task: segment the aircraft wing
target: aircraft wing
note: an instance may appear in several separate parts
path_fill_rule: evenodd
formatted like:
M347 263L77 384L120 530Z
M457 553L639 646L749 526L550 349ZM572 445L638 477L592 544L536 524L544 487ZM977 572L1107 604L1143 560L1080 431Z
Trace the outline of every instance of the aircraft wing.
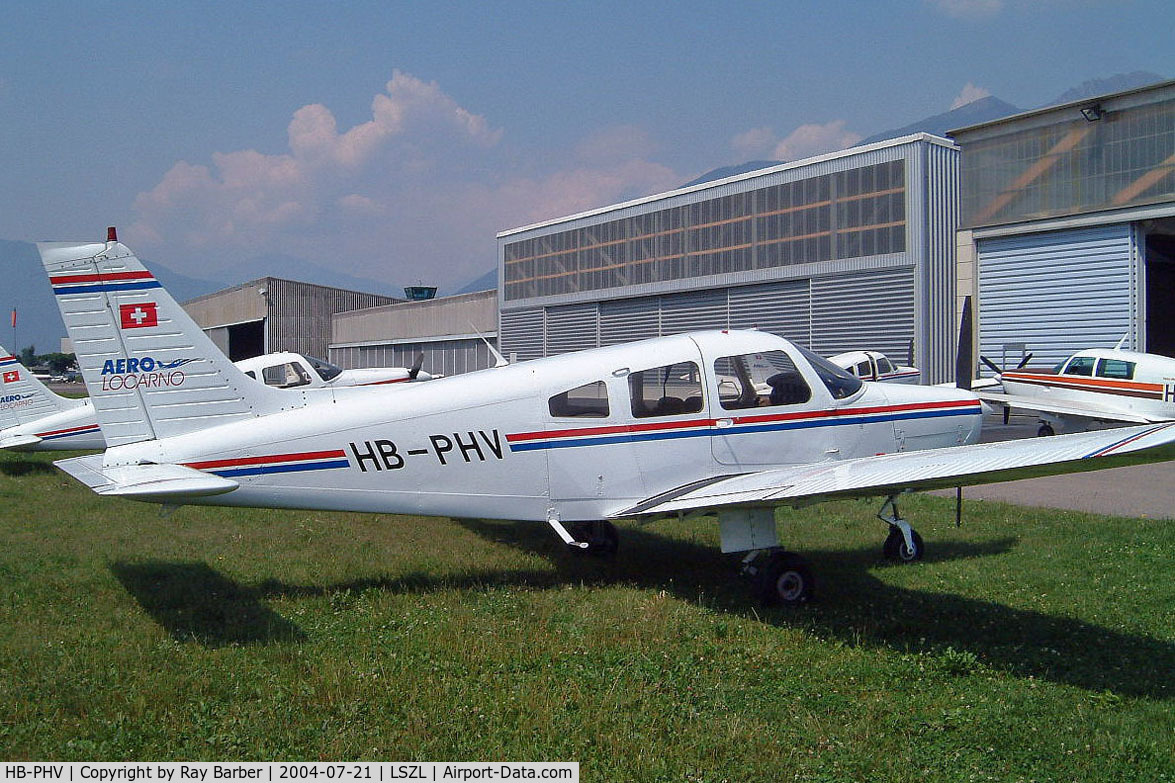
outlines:
M646 500L615 515L619 518L741 506L801 505L838 497L883 496L904 491L954 487L1099 469L1119 464L1134 464L1175 459L1175 423L910 452L796 466L721 477L685 485Z
M104 466L102 453L57 461L56 466L100 495L125 497L140 500L166 501L170 498L215 495L231 491L240 486L237 482L180 465L168 464L150 464L115 466Z
M1116 408L1082 403L1068 400L1059 402L1033 397L976 389L975 394L984 402L1002 405L1018 409L1060 415L1137 424L1154 423L1173 420L1169 417L1147 416L1134 412Z

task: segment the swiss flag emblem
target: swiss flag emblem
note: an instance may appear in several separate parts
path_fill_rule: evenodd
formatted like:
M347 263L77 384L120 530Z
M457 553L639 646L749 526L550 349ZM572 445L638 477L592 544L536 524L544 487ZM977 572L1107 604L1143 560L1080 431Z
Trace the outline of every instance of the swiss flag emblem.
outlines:
M20 377L19 375L19 371L12 371L8 372L3 372L3 383L11 383L19 381Z
M153 327L158 325L157 305L154 301L145 303L120 305L120 313L121 329L127 329L149 327Z

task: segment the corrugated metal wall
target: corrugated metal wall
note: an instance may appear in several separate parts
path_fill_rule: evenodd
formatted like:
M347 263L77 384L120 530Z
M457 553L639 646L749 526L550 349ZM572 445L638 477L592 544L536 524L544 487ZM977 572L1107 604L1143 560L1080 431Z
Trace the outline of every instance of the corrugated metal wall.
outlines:
M446 340L362 346L331 347L328 360L337 365L348 368L393 367L410 367L422 352L425 357L422 367L425 371L435 374L455 375L494 366L494 358L485 343L479 339ZM494 340L489 338L492 345Z
M501 341L505 353L515 352L522 360L651 337L705 329L756 328L778 334L826 355L859 348L879 349L904 362L914 331L914 273L910 267L787 282L603 302L599 304L566 306L502 313Z
M398 300L391 297L320 286L275 278L266 278L267 291L266 298L271 305L267 321L267 346L269 351L292 351L318 357L326 357L329 353L332 314L390 304Z
M1034 355L1033 365L1055 364L1081 348L1114 346L1126 333L1131 335L1124 347L1133 348L1138 338L1138 281L1140 257L1131 225L1118 225L978 240L979 277L979 340L981 353L999 364L1005 355L1014 364L1023 347Z

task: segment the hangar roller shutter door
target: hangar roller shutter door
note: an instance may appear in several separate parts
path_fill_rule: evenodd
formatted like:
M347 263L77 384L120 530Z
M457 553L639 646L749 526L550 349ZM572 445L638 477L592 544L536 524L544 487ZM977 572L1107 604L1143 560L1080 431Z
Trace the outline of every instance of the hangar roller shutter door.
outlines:
M811 349L824 357L851 350L871 349L883 352L898 362L905 362L910 342L914 336L914 273L912 268L884 270L822 278L814 278L811 282L812 320Z
M1136 248L1131 225L1109 226L981 240L977 243L979 266L979 341L981 354L998 363L1016 363L1023 349L1034 354L1033 366L1053 365L1079 349L1090 347L1112 347L1133 328L1133 316L1137 307Z
M541 309L500 313L500 322L499 341L503 352L508 358L514 353L519 361L541 358L544 354L545 322L545 311Z
M598 304L592 303L552 307L547 310L546 327L546 356L554 355L598 347Z
M808 279L781 283L738 287L729 290L730 329L756 328L779 335L807 347L811 340L811 309L810 284Z
M727 293L725 289L713 291L697 291L665 296L661 297L661 335L669 335L698 330L728 328Z
M659 297L643 297L641 298L606 301L600 303L600 345L610 345L660 336L660 308Z

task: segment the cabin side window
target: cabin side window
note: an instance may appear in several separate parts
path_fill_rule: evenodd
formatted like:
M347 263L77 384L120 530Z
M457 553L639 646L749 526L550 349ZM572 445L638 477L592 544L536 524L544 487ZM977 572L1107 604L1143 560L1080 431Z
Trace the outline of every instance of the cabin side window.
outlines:
M589 417L607 417L610 413L606 386L603 381L595 381L553 396L549 400L549 410L552 417Z
M1094 371L1095 359L1091 357L1078 356L1071 359L1064 371L1064 374L1083 376L1092 376Z
M632 415L637 418L675 415L700 412L703 406L701 375L698 365L693 362L682 362L675 364L629 373L629 381Z
M858 393L864 386L862 381L824 358L800 346L795 346L809 363L831 395L836 400L846 399Z
M1135 363L1116 359L1101 359L1098 363L1096 372L1097 376L1110 379L1125 380L1130 380L1134 378L1135 367Z
M868 361L864 361L855 365L855 367L850 371L855 375L862 378L867 378L871 376L871 369Z
M891 362L885 357L879 357L877 360L877 370L879 374L886 374L895 372L895 369Z
M263 379L266 385L282 388L290 388L310 384L310 377L301 367L294 363L283 363L283 364L266 367L262 371Z
M735 410L775 405L791 405L807 402L811 397L811 389L804 380L791 358L784 351L769 351L721 358L715 360L715 371L718 381L720 405L727 410Z

